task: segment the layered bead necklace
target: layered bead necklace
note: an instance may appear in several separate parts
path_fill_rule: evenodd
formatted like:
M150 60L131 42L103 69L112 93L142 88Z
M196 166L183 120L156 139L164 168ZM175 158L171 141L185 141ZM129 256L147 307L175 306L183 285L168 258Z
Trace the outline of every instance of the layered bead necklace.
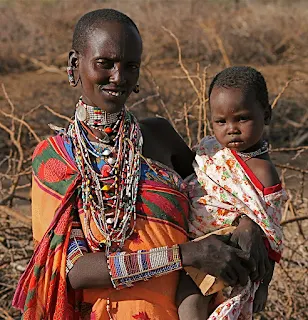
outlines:
M82 203L84 212L84 231L92 250L97 251L105 248L107 252L123 247L125 241L133 233L136 221L136 204L140 171L140 158L143 142L141 131L136 118L124 108L121 112L114 114L109 114L99 108L86 105L80 99L76 106L74 122L70 126L69 132L73 141L76 163L82 177L81 192ZM92 219L104 240L99 241L92 232L90 224ZM104 161L101 172L93 166L93 160ZM102 132L103 138L98 137L88 128L94 128ZM90 142L88 138L89 133L95 138L97 143Z

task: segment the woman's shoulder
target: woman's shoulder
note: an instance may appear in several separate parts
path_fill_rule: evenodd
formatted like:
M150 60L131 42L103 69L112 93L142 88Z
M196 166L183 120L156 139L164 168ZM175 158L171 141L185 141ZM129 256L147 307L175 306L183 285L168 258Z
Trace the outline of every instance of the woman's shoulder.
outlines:
M53 146L56 140L56 136L50 136L39 142L37 146L36 146L32 155L32 162L34 162L38 159L40 159L41 162L43 159L51 157L54 153L56 153L54 148Z
M219 150L224 149L214 136L205 136L193 149L199 157L204 155L208 156L212 156L216 154Z
M67 135L59 134L54 136L51 136L41 141L36 147L33 153L32 158L32 166L34 174L38 174L42 172L42 169L44 172L51 171L57 171L61 168L69 168L71 172L75 171L75 166L70 154L71 150L71 140Z
M66 135L60 134L56 134L58 135L50 136L48 137L39 142L38 144L35 148L32 156L32 160L39 156L49 156L53 154L59 154L59 151L65 147L65 145L71 146L71 139Z
M157 130L158 128L162 130L169 130L173 131L174 129L172 125L166 118L162 117L150 117L138 121L142 127L145 127L152 130Z
M172 146L174 148L178 148L179 144L183 143L183 140L179 134L173 126L170 121L165 118L161 117L153 117L149 118L146 118L139 121L142 133L145 134L150 133L151 138L152 136L156 140L160 140L161 143Z
M156 117L154 118L149 118L139 121L143 135L145 136L145 142L148 144L159 144L159 149L168 154L168 158L170 158L174 169L177 172L183 177L185 177L192 173L192 163L194 156L191 150L173 126L167 119L160 117Z

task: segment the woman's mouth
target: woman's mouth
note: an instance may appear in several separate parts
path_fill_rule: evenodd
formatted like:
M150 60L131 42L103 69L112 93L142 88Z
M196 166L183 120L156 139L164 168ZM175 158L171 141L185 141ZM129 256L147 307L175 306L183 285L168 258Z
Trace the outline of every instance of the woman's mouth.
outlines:
M124 94L124 91L114 91L103 89L103 91L107 93L107 94L111 96L118 97Z
M101 92L109 96L109 97L113 97L117 98L120 97L125 94L125 90L124 90L121 88L112 88L104 87L99 85L98 88Z

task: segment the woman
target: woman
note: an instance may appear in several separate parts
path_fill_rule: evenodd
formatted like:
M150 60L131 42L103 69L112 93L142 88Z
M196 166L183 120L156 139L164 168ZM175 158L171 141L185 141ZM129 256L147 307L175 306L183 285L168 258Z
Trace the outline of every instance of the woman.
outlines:
M66 131L39 144L33 155L33 232L37 247L25 273L21 279L12 304L21 309L25 319L178 319L174 300L178 279L178 270L190 265L201 269L228 282L247 281L250 271L255 272L249 276L256 278L265 275L266 257L259 228L248 219L243 219L234 235L247 245L247 253L226 244L226 238L210 237L197 243L187 242L187 219L189 203L183 191L182 177L191 174L192 152L165 119L148 119L139 123L125 108L125 103L130 94L139 91L138 81L142 50L142 42L138 29L131 19L116 10L104 9L91 12L83 16L76 25L68 63L69 82L73 86L80 84L82 96L76 107L75 118Z

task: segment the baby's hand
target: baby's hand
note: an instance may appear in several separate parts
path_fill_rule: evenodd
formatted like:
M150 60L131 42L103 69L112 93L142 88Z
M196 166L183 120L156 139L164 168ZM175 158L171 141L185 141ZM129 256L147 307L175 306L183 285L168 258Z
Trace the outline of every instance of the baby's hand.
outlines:
M260 283L260 285L255 294L255 296L253 304L253 312L256 313L263 311L265 307L268 295L268 285L263 283Z

